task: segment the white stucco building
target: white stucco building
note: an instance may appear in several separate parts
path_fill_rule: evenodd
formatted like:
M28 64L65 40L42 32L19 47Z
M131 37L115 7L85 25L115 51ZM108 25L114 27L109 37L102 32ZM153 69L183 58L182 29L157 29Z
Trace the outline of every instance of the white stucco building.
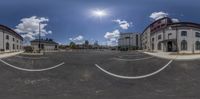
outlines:
M22 49L22 44L23 38L17 33L10 28L6 26L2 25L0 25L0 52L6 52L17 51L21 51Z
M140 38L140 37L139 33L120 33L120 38L118 40L118 45L120 49L128 50L129 49L133 49L131 48L137 49L141 47Z
M41 51L49 52L54 51L58 49L58 43L57 43L51 39L44 39L38 40L40 39L36 39L32 41L31 40L31 45L33 49L35 52L40 50L39 49L39 47ZM40 41L40 45L39 43Z
M189 22L173 22L170 18L166 17L158 20L149 25L143 32L141 35L142 48L145 50L152 51L159 51L170 52L189 53L200 53L200 24Z

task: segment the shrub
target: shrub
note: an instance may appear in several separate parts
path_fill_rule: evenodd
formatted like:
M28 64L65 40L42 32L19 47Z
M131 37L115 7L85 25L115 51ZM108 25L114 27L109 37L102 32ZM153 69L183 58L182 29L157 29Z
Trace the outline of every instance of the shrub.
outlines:
M33 48L31 46L28 46L24 47L25 52L31 53L32 51L33 53Z

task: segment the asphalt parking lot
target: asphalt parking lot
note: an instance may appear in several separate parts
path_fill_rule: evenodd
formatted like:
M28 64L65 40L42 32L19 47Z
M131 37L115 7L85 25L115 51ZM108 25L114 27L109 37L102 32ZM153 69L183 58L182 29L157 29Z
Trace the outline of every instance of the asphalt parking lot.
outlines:
M171 60L162 59L154 57L138 52L128 52L106 51L92 51L83 50L79 51L60 52L54 53L47 53L42 56L31 56L19 55L7 58L2 59L3 61L20 68L30 69L30 70L50 68L59 64L64 63L55 68L47 70L41 71L26 71L13 68L2 62L0 62L0 96L3 99L197 99L200 97L199 92L200 94L200 71L200 60L180 61L174 61L167 67L160 72L152 76L140 79L123 79L112 76L107 74L95 66L96 63L102 68L110 72L118 75L129 76L138 76L148 74L153 72L161 68L167 64Z

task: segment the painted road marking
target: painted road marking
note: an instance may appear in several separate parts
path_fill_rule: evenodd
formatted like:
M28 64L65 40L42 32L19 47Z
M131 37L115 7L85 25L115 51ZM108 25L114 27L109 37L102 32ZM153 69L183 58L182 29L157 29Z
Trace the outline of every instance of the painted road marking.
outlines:
M123 61L136 61L149 59L154 58L152 57L146 57L144 58L132 59L128 59L116 58L111 58L113 59Z
M45 57L35 58L28 57L20 56L15 56L15 57L27 59L39 60L40 59L47 59L49 57Z
M157 74L169 66L173 61L174 60L170 60L168 63L161 68L154 72L147 74L139 76L124 76L115 74L108 71L102 68L97 64L95 64L95 66L105 73L111 76L116 77L122 79L140 79L152 76Z
M8 66L18 70L32 72L38 72L45 71L49 70L54 69L61 66L65 64L64 62L61 63L52 67L41 69L27 69L18 67L13 65L6 62L1 59L0 60L0 61Z

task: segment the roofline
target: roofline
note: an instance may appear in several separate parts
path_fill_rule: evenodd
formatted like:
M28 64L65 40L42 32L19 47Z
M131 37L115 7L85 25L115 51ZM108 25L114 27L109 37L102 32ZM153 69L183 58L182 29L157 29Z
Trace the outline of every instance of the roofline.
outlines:
M128 33L121 32L120 34L140 34L140 32L136 32L130 33L132 32Z
M141 34L142 34L153 24L161 20L166 19L172 19L168 17L164 17L164 18L159 19L153 22L146 27Z
M196 25L200 27L200 24L199 23L189 22L178 22L169 24L170 25L183 24L187 24Z
M0 24L0 27L2 27L6 29L7 30L11 31L12 32L22 40L23 40L23 37L20 35L15 31L8 27L4 25Z
M54 41L50 42L43 40L39 41L35 40L33 40L29 42L34 43L40 43L38 42L44 43L42 42L46 43L55 44L60 44Z

